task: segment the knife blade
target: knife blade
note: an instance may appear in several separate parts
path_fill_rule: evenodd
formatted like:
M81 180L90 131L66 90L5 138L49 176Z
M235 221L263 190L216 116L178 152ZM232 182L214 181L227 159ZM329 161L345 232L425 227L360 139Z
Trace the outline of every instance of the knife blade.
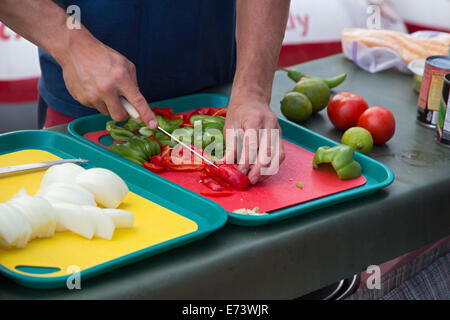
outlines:
M49 161L34 163L4 167L0 167L0 177L8 176L14 174L25 173L40 170L54 165L68 163L81 163L88 162L88 160L80 159L63 159L61 160Z
M220 169L214 163L203 156L188 146L159 126L158 125L157 129L175 141L180 144L185 148L199 157L210 165L214 166L215 168ZM128 102L126 98L122 97L121 96L120 100L128 114L137 121L141 121L141 120L138 113L134 107Z

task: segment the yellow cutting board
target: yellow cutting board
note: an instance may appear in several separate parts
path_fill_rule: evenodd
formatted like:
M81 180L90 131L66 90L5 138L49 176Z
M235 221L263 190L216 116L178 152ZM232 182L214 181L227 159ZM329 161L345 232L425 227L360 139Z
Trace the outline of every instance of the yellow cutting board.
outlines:
M116 229L112 240L106 240L94 237L91 241L76 234L69 232L56 233L53 238L45 239L37 239L30 241L24 249L0 249L0 264L11 271L25 275L44 278L66 276L77 270L82 271L129 254L196 231L199 227L195 222L146 199L130 191L123 201L119 208L133 212L135 219L134 229ZM34 194L39 188L45 170L42 171L0 178L0 202L5 202L11 198L24 186L28 194ZM40 150L23 150L0 156L0 167L62 159L46 151ZM30 274L16 268L18 266L25 266L51 268L56 268L60 271L47 274Z

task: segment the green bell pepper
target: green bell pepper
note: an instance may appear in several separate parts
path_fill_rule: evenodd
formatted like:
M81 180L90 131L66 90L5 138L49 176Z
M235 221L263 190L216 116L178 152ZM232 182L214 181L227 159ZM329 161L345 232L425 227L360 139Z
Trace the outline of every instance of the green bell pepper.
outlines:
M331 89L338 86L339 85L345 81L347 75L348 74L344 73L332 78L321 78L313 76L310 75L295 69L281 69L283 70L287 72L288 72L288 77L296 82L297 82L302 78L322 79L328 86Z
M343 180L356 178L360 176L362 171L360 164L357 161L353 160L353 156L354 152L352 148L346 145L341 144L334 147L323 146L318 148L313 159L313 166L316 170L319 166L319 164L326 163L330 163L338 175L339 179Z
M179 128L183 121L182 119L178 119L170 120L160 115L155 115L156 118L158 122L158 124L161 128L170 133L172 133L175 129Z
M181 141L186 144L191 144L193 143L193 139L194 129L190 127L183 127L185 128L180 128L173 131L172 135Z
M142 166L144 162L148 161L147 160L144 153L139 149L134 146L129 142L119 142L112 144L109 148L109 150L135 163Z
M124 128L130 131L134 131L146 126L144 122L139 123L134 119L130 117L126 124L125 123Z
M154 135L155 131L147 127L141 127L139 130L139 134L141 134L143 136L149 137L153 135Z
M130 138L129 142L139 148L145 155L147 160L148 159L149 159L153 156L161 153L160 147L158 143L156 141L144 136L136 136Z
M116 125L114 121L108 121L106 125L106 129L113 139L119 141L127 141L132 137L136 135L135 133L126 129L120 127Z
M208 123L214 123L223 128L225 121L225 117L219 116L199 115L195 115L190 118L190 122L193 127L196 121L200 121L202 122L202 126Z

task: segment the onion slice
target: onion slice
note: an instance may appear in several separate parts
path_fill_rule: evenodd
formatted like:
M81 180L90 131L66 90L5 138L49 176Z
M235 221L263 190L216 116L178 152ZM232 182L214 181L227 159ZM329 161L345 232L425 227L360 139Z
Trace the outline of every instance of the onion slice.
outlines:
M74 184L77 176L85 170L84 168L76 164L72 163L67 163L63 164L51 166L45 173L41 181L41 185L40 188L43 189L49 186L54 183L63 183Z
M126 184L118 175L111 171L103 168L92 168L80 173L76 178L76 183L93 194L96 202L108 208L117 208L127 194L129 190Z
M95 232L95 236L108 240L111 240L114 234L115 226L114 222L110 216L103 214L102 209L96 207L88 206L84 206L81 208L90 215L95 224L96 228Z
M0 203L0 246L7 248L13 247L20 248L24 248L28 242L32 231L30 225L25 217L19 210L12 206L7 204Z
M96 201L95 203L94 197L90 192L83 188L75 184L58 183L54 183L49 186L39 191L38 194L47 200L52 204L61 202L64 203L68 203L78 205L85 205L96 206Z
M103 214L110 216L114 222L116 227L119 228L132 228L134 224L134 215L130 212L125 210L117 209L104 209L102 210Z
M48 201L41 197L24 195L26 196L18 196L8 201L7 203L21 211L21 212L25 217L30 225L32 231L30 236L30 240L37 238L46 238L51 237L54 235L56 223L56 215L51 205Z
M67 229L88 239L92 239L95 233L96 229L95 224L93 220L89 214L80 206L68 203L54 203L53 206L58 218L58 226L62 226Z

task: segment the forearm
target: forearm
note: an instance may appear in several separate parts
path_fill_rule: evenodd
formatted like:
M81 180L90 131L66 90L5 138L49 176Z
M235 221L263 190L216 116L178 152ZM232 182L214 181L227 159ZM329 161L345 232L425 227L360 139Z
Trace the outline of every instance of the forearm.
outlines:
M237 0L237 15L236 30L237 52L237 65L235 77L233 85L232 97L243 95L247 96L252 95L259 97L268 103L270 99L273 78L285 30L289 10L290 0Z
M75 42L88 41L96 41L86 28L76 29L69 29L66 24L68 16L64 10L50 0L0 0L0 21L28 40L52 55L60 64L66 53Z

